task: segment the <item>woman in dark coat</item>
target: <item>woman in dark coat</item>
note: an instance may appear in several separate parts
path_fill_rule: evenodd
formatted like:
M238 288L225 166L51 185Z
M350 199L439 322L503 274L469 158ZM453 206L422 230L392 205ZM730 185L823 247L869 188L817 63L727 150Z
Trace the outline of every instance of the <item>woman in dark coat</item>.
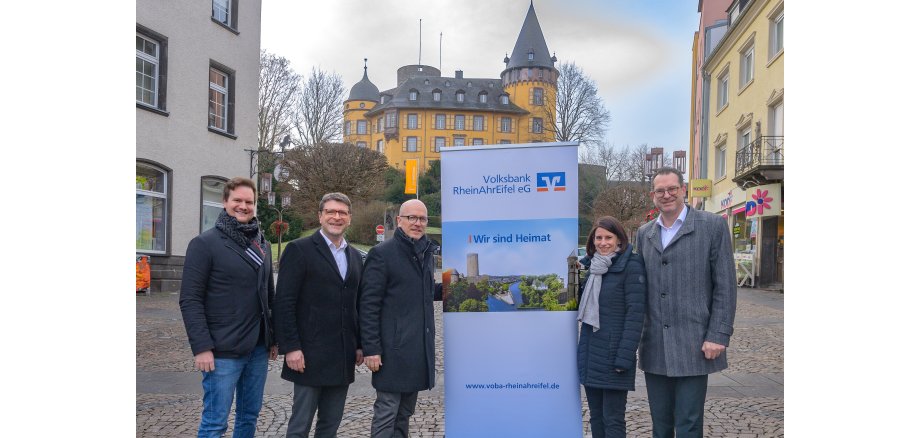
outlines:
M645 267L641 255L633 253L624 228L617 220L609 216L599 217L586 242L587 255L582 261L589 271L581 291L578 319L581 323L580 337L577 352L577 363L580 381L584 387L588 403L592 435L597 438L626 437L625 412L627 392L635 389L636 353L641 334L645 313L646 291Z

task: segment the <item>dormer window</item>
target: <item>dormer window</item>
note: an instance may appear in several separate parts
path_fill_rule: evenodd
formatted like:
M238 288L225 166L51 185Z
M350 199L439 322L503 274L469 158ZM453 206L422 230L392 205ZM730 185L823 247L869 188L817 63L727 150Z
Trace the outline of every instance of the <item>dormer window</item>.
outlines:
M437 102L441 101L441 90L437 89L436 89L432 91L432 97L435 102Z
M425 79L424 82L425 85L429 85L430 81L427 79Z
M528 59L529 61L533 61L534 59L534 53L535 52L532 51L528 52Z
M465 94L462 90L456 93L456 101L459 102L464 102Z
M409 97L408 95L409 101L417 101L418 99L418 91L414 89L409 91Z
M500 100L501 104L506 105L510 104L509 103L509 96L506 94L504 94L500 96Z
M488 95L485 91L484 91L479 94L479 103L487 103Z
M380 103L382 104L386 103L386 95L381 95L380 98Z

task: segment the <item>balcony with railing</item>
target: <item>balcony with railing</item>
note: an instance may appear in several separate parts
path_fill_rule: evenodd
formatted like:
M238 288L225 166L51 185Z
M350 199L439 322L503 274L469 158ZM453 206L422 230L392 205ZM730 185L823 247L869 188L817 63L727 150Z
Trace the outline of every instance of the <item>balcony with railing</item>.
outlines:
M734 181L740 186L744 187L782 180L784 171L784 136L761 136L736 152L736 165Z

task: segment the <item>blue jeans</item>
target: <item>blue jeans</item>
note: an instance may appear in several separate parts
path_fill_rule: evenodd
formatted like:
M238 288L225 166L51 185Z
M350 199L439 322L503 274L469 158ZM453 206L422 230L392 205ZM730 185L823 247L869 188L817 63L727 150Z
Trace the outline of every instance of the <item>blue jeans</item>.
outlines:
M220 438L227 429L229 413L236 392L236 415L234 425L233 438L252 438L255 434L255 430L263 398L263 392L268 370L268 350L263 346L256 346L249 356L235 359L215 358L215 369L210 372L202 372L203 376L202 384L204 393L202 416L198 434L198 438Z

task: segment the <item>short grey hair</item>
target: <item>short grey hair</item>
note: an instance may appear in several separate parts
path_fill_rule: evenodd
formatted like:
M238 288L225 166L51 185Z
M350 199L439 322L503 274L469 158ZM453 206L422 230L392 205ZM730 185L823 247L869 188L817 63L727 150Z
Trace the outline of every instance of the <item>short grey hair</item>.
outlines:
M339 192L332 192L324 195L321 200L319 204L319 211L322 212L324 208L325 203L329 201L337 201L346 204L348 207L350 213L351 206L351 202L347 195Z

